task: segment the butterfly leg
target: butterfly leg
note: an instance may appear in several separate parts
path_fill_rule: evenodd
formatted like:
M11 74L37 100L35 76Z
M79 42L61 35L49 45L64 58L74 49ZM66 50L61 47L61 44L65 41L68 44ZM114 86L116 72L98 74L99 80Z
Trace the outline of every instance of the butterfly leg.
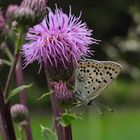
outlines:
M97 110L101 116L105 115L103 113L96 103L94 101L94 105Z
M114 112L115 111L110 108L98 102L94 102L97 104L100 106L101 106L106 109L110 112Z
M95 102L93 100L89 101L90 102L86 105L90 106L88 105L94 105L96 109L102 117L103 115L103 113L96 103L97 102Z

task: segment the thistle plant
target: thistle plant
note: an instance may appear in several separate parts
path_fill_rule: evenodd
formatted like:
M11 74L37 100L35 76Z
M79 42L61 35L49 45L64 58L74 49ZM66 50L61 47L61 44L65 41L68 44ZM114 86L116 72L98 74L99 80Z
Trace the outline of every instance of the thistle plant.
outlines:
M2 129L2 133L1 131L2 137L5 140L9 139L10 140L12 139L15 140L15 135L12 123L12 121L9 108L8 105L9 104L5 104L5 100L3 91L1 87L0 85L0 126ZM6 25L2 10L1 9L0 7L0 39L1 37L0 41L0 45L1 47L3 43L5 38L5 33Z
M19 136L19 140L23 140L24 132L25 129L26 131L26 127L27 128L29 124L28 123L28 118L29 112L27 108L22 104L16 104L12 106L10 112L11 110L11 113L13 121L17 123L18 125Z
M25 66L36 61L40 64L40 67L44 66L45 71L49 90L53 90L53 93L51 95L51 101L53 112L54 119L55 123L55 127L57 131L58 137L59 140L71 140L72 138L71 130L71 126L63 127L57 120L64 112L63 103L66 104L72 103L74 99L74 94L71 89L67 84L70 80L73 75L74 71L79 59L83 57L83 58L89 56L91 52L89 45L93 44L97 44L97 40L91 37L92 31L87 27L86 23L84 23L80 20L80 16L76 18L71 12L71 8L68 15L63 12L62 9L58 9L57 6L54 13L49 7L48 9L48 13L42 22L29 29L27 34L26 39L28 43L23 45L22 49L22 53L24 57ZM63 105L60 108L59 104Z
M42 8L45 13L46 4L46 0L44 5L43 3L42 5L43 0L39 1L30 1L26 6L22 4L18 7L19 6L12 6L14 5L9 6L5 15L6 15L6 19L4 19L3 13L1 9L0 10L0 36L1 40L0 44L4 42L4 51L6 54L9 60L0 59L2 60L0 61L9 66L10 66L9 74L8 74L4 90L0 88L0 97L1 101L0 108L0 123L2 126L2 136L4 140L16 140L15 134L13 126L12 119L10 111L10 101L13 96L19 93L30 86L31 85L22 85L24 84L23 79L19 78L19 77L23 77L23 75L21 71L22 68L20 66L20 71L17 75L17 84L20 86L13 90L10 89L11 82L12 84L13 77L15 74L16 67L18 62L20 58L20 54L25 35L29 27L35 24L41 20L38 16L39 13L42 14ZM7 38L12 31L14 38L14 48L13 46L14 52L11 52L11 49L9 49L6 43L7 39ZM27 120L28 125L27 134L27 138L28 140L32 140L31 132L29 124L29 120ZM26 103L26 98L23 98L22 101L23 104ZM5 31L5 27L10 27L6 33ZM25 126L25 123L22 123L21 126ZM19 71L19 67L18 66L17 71Z
M66 124L62 123L63 118L70 118L74 119L77 116L70 115L67 106L70 107L75 101L75 93L73 92L74 80L74 73L80 59L87 57L92 53L90 46L99 43L96 39L92 38L92 30L88 28L87 24L81 20L81 13L79 17L76 17L72 14L71 7L68 14L64 13L62 9L56 8L54 12L49 8L46 7L46 0L23 0L20 6L12 6L8 8L6 15L6 21L2 16L2 11L0 14L0 27L4 27L6 23L10 27L12 27L7 29L14 34L14 53L7 47L5 47L5 51L9 59L8 61L10 68L4 90L0 90L0 98L3 102L2 101L0 105L1 115L1 120L6 124L2 125L5 126L5 135L8 139L9 140L16 140L12 119L18 121L19 125L19 134L21 132L20 139L23 140L22 133L25 128L26 132L27 140L33 140L31 132L26 98L25 93L25 89L30 87L32 85L24 85L24 78L22 70L22 56L24 59L24 67L25 67L34 62L37 61L40 67L44 69L46 76L46 82L48 92L49 90L50 98L51 102L54 121L54 128L48 131L53 135L56 129L58 140L72 140L71 122ZM11 107L11 112L10 109L10 101L12 97L20 92L20 103L22 104L17 104ZM11 90L10 86L12 82L14 74L16 73L16 81L18 86L15 90ZM11 125L8 129L8 122ZM23 43L25 39L26 43Z

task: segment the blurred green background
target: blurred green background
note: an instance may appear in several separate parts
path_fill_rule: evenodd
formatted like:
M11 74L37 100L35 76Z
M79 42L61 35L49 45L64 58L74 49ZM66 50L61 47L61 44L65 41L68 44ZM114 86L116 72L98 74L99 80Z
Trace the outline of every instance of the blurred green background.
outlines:
M106 89L103 93L97 100L101 103L108 106L116 111L113 113L108 112L105 110L103 117L99 115L98 111L93 107L85 107L80 109L83 113L83 120L78 120L73 123L73 134L74 140L133 140L140 140L140 94L140 61L140 0L83 0L51 0L47 3L53 10L55 7L55 3L60 7L66 12L68 13L70 4L72 8L72 13L78 16L82 10L82 20L87 22L89 28L93 29L93 37L102 41L100 44L95 46L91 46L95 52L93 58L99 60L110 60L115 61L122 64L123 68L121 73L117 79L113 82L111 86ZM45 93L46 82L44 78L44 72L42 71L38 74L39 67L37 64L33 64L24 69L25 79L26 83L34 82L34 85L29 89L27 91L28 102L31 116L34 139L37 140L42 140L40 132L41 133L40 124L47 126L51 126L51 109L50 105L49 98L45 98L40 101L36 101L38 97ZM1 6L5 8L10 4L18 4L21 2L18 0L1 0ZM4 84L8 70L8 66L0 70L1 82L3 86ZM19 98L16 98L12 103L17 103Z

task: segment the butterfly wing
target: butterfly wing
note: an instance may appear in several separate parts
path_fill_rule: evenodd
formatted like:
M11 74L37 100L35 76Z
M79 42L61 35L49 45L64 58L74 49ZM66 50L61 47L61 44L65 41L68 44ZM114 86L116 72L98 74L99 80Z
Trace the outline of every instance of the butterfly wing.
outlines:
M96 91L96 96L93 96L96 98L101 92L101 91L110 85L115 78L116 80L116 78L120 72L122 67L121 65L115 62L111 61L100 61L103 67L103 78L102 83L98 89Z
M91 59L87 59L83 60L80 60L77 69L76 67L75 76L75 83L76 93L75 93L78 100L80 100L80 102L89 102L96 94L97 89L99 88L102 82L103 78L103 68L102 63L99 62L99 61Z

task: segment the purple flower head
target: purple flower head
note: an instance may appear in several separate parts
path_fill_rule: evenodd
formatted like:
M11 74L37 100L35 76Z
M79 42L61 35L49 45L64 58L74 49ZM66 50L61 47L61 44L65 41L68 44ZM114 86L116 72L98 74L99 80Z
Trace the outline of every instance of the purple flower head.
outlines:
M69 103L74 100L74 96L73 92L69 89L65 82L61 81L57 81L59 82L51 82L49 83L50 89L51 87L54 91L55 95L55 99L60 102L60 103L64 105L65 103L65 105Z
M26 63L26 65L35 61L37 61L41 64L43 63L57 66L59 62L63 64L64 66L68 65L65 63L70 63L74 64L83 56L87 56L90 52L88 45L97 43L95 39L91 38L92 33L91 32L93 31L88 29L86 23L82 23L79 16L77 19L75 16L71 14L71 10L68 16L60 9L56 9L54 13L49 8L48 10L48 14L43 21L39 24L30 29L28 33L27 34L26 40L30 42L24 45L22 50L25 57Z

